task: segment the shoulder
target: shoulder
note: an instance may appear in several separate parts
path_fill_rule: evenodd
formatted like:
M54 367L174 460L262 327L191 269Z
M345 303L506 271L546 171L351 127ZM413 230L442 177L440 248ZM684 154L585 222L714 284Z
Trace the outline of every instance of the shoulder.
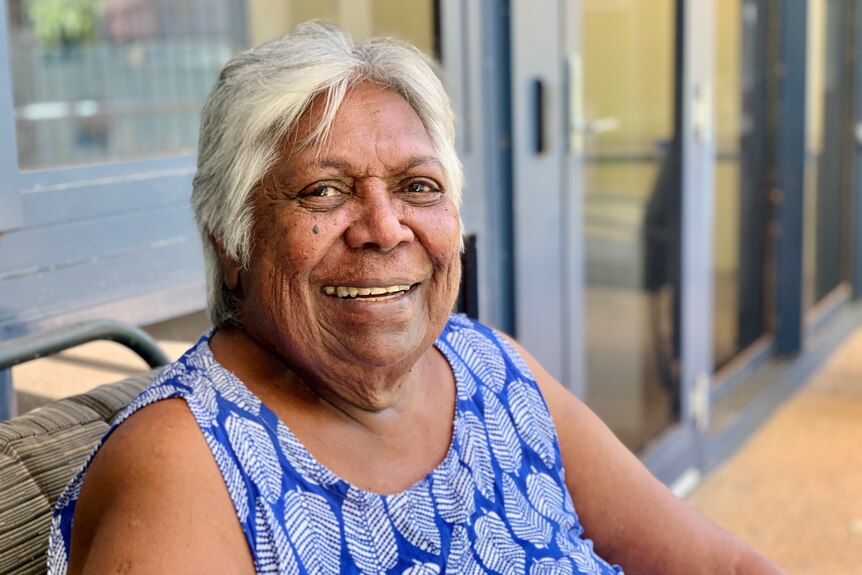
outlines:
M73 525L70 572L99 572L133 566L136 572L217 572L230 565L229 571L254 571L249 552L226 487L208 445L184 399L166 399L143 408L131 415L108 437L90 465L79 496Z

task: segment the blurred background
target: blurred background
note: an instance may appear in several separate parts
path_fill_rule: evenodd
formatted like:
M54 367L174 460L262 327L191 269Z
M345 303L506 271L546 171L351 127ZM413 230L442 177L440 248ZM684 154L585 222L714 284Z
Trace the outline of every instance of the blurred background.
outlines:
M862 10L855 0L116 0L4 0L0 23L0 341L89 319L110 318L144 326L177 356L206 326L201 247L188 206L200 108L223 63L235 53L284 34L302 21L319 17L338 23L358 40L386 34L407 40L438 62L457 117L458 149L465 168L465 274L460 309L516 336L557 377L591 406L660 479L683 493L750 439L752 433L820 368L859 326L862 285L862 159L858 149L862 131ZM92 345L0 374L0 389L6 389L5 415L76 392L141 369L110 344ZM839 371L848 379L862 371L854 352L844 350ZM862 547L862 540L845 527L851 546ZM840 392L859 398L858 382Z

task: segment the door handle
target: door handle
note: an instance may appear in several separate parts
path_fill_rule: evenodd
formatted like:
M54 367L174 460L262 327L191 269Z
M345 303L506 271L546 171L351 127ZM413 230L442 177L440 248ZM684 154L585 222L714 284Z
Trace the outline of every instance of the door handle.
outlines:
M533 115L534 136L533 143L534 152L537 154L543 154L549 151L550 146L549 141L549 132L547 124L548 120L548 95L544 80L540 79L534 79L532 83Z
M579 126L574 126L573 128L585 134L599 134L614 131L618 129L620 124L619 119L615 117L607 117L603 118L598 118L590 120L583 120Z
M577 53L571 53L567 58L568 70L568 118L569 150L571 155L579 155L583 153L585 135L595 135L617 130L621 126L618 117L607 117L591 119L585 118L584 107L584 96L583 71L581 55Z

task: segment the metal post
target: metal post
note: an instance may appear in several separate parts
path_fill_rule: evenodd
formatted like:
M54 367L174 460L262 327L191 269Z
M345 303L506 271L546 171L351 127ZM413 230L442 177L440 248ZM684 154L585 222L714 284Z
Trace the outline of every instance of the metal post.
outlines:
M775 338L778 353L784 355L796 353L801 349L803 330L803 261L802 252L806 111L807 17L808 3L794 0L780 0L779 51L780 68L779 91L779 117L776 146L777 187L771 192L777 207L776 260L776 310L777 322Z

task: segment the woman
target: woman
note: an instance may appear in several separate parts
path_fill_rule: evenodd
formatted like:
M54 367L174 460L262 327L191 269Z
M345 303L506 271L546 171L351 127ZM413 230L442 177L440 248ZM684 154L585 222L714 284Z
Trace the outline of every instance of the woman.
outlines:
M203 111L198 171L192 201L206 249L210 310L215 328L140 394L63 496L54 520L49 561L51 572L118 573L506 573L778 573L774 566L688 509L651 476L595 416L512 340L462 316L450 316L460 279L460 167L455 154L453 120L443 88L419 52L389 40L354 46L338 28L311 22L284 39L240 55L226 65Z

